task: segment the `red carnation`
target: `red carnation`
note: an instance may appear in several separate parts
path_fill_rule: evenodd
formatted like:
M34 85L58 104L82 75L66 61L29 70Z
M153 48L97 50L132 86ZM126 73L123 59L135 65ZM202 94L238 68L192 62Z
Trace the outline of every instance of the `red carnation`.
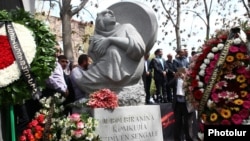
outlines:
M196 90L195 92L194 90L194 98L197 100L201 100L201 99L203 95L201 91L200 90Z

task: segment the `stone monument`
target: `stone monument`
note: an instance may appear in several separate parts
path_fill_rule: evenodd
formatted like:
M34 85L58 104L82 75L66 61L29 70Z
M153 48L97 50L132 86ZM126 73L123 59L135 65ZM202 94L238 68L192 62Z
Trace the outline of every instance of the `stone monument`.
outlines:
M96 132L100 137L102 141L163 141L163 136L161 120L161 116L160 112L159 105L144 105L142 106L131 106L119 107L113 110L113 111L101 109L98 108L94 110L94 118L98 121L98 125L96 129Z
M142 105L145 101L145 95L143 83L141 78L144 66L144 61L143 56L150 51L156 41L157 29L158 26L156 17L154 14L153 10L142 3L134 2L119 2L112 5L105 10L97 14L95 30L93 37L91 37L90 45L88 54L92 58L93 62L87 71L79 70L73 77L74 80L80 88L88 93L91 93L97 90L104 88L110 89L118 94L119 102L119 106Z

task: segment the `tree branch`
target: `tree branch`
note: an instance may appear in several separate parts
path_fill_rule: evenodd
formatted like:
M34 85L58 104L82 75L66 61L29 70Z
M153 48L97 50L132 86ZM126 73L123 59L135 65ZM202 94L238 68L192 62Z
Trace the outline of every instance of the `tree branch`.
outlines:
M86 4L88 1L89 0L82 0L80 4L78 4L80 5L76 7L78 8L72 9L72 15L74 15L78 13Z
M186 9L185 11L188 11L193 13L197 16L203 21L205 25L207 25L206 21L198 12L191 10Z
M167 14L167 15L169 18L174 27L176 27L176 24L171 16L171 14L169 10L167 10L167 9L163 1L164 0L161 0L162 5Z
M248 1L248 7L244 0L242 0L244 6L247 12L248 18L250 18L249 7L248 8L249 4L249 0Z

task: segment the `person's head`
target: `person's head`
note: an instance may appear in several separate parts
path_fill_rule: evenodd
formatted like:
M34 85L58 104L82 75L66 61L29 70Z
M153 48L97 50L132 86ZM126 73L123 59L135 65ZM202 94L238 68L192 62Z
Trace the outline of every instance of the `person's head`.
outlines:
M167 54L167 59L171 61L172 61L173 57L172 54Z
M144 60L148 60L148 59L150 55L149 53L144 55Z
M185 56L185 53L183 49L179 49L178 51L177 49L177 53L178 57L182 57Z
M80 66L85 70L87 70L89 65L89 56L86 54L81 54L78 58L78 65Z
M175 73L176 77L179 77L183 79L185 78L187 70L186 68L178 68L177 72Z
M163 50L162 49L158 49L155 51L155 55L157 58L161 58L163 54Z
M64 55L60 55L56 58L58 58L58 63L62 66L63 70L67 68L68 62L68 60L66 56Z
M105 10L104 10L101 12L97 14L96 23L96 30L105 31L109 30L107 28L107 27L112 26L114 26L116 23L116 19L112 10L107 9Z

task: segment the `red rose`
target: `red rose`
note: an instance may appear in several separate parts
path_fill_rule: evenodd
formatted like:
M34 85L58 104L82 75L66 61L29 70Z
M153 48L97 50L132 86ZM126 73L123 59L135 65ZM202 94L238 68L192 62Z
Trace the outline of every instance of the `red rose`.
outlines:
M193 80L191 84L193 88L194 87L198 87L198 80Z
M19 141L26 141L26 137L24 135L19 137Z
M42 114L41 114L37 117L37 121L40 123L43 123L45 116Z
M221 121L221 125L231 125L231 122L228 120L225 119Z

